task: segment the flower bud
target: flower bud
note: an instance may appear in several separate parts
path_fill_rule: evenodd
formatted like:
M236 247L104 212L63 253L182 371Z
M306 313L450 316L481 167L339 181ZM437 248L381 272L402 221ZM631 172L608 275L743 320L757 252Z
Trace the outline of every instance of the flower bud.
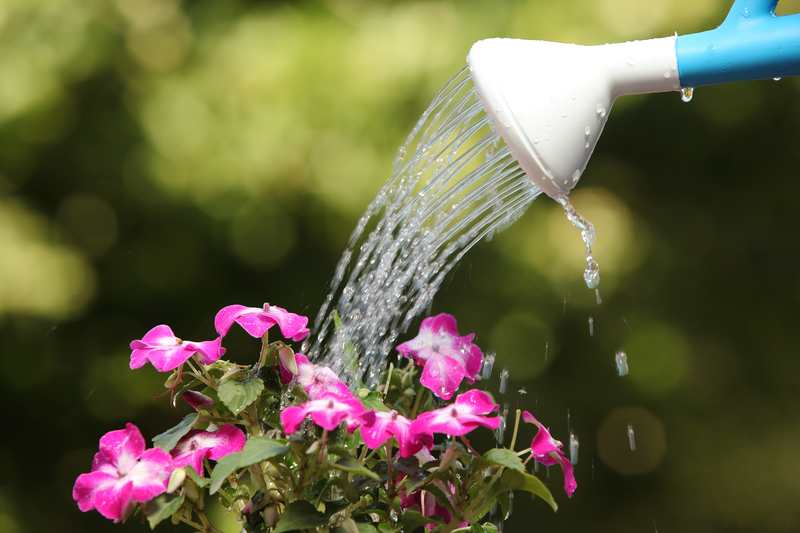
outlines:
M178 468L173 471L169 479L167 490L167 493L173 493L182 486L186 477L186 471L182 468Z
M292 376L296 376L298 373L298 368L296 360L295 355L291 348L287 346L283 346L278 349L278 355L281 367L288 371Z
M191 390L187 390L182 395L182 399L190 406L194 409L197 410L213 406L214 402L213 399L199 392Z
M262 512L262 516L265 524L268 528L272 527L276 525L279 517L277 507L273 505L265 508Z

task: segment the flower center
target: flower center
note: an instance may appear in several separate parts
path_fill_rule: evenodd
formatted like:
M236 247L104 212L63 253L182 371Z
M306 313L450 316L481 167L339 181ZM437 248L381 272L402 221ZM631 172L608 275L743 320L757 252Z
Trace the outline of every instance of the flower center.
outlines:
M391 418L392 420L396 420L398 418L399 414L395 411L393 410L391 413Z
M327 404L327 408L329 409L333 409L335 406L334 402L333 400L329 400Z
M457 418L458 416L458 412L456 408L452 408L450 413L453 418Z

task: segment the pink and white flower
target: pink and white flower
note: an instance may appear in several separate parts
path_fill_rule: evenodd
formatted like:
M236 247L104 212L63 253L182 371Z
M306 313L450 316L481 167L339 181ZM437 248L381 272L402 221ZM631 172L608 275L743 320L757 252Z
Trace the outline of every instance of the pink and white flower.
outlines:
M233 323L238 323L251 337L260 338L273 326L277 324L283 336L288 339L299 341L305 338L309 333L307 317L290 312L278 306L273 306L265 303L262 308L245 306L236 304L227 306L221 309L215 317L215 328L219 335L225 337Z
M431 448L433 444L432 436L424 434L415 434L411 432L412 421L393 410L391 411L369 411L362 415L360 429L362 439L368 448L375 449L386 443L390 439L394 437L398 444L400 456L406 458L414 455L422 450Z
M439 518L448 525L452 520L452 516L449 510L444 506L440 505L433 493L425 490L420 490L408 495L401 495L400 504L402 508L411 508L418 509L423 516ZM450 505L454 505L453 496L455 496L455 486L451 483L446 484L441 481L434 482L440 490L440 494L446 495L450 501ZM434 522L430 522L424 527L428 530L434 530L438 525ZM461 528L469 526L469 522L463 521L457 525Z
M424 367L419 381L441 399L449 400L465 378L470 384L475 381L480 371L483 355L479 347L473 343L474 334L459 336L456 319L450 314L442 313L422 320L418 336L397 346L397 351L405 357L413 358L418 365Z
M232 453L241 451L245 445L246 437L242 430L231 424L227 424L214 431L207 431L193 430L181 439L172 451L173 462L176 468L190 465L199 475L203 476L203 463L206 458L216 461Z
M148 501L166 491L169 478L174 468L172 459L168 453L158 448L145 449L145 441L140 431L135 425L128 423L124 429L107 432L100 440L98 453L94 456L91 471L80 475L75 482L72 495L81 511L85 512L95 509L103 516L116 522L122 521L132 509L134 504Z
M438 433L453 436L461 436L469 433L480 426L495 430L500 424L501 420L499 416L485 416L497 410L498 406L489 394L480 390L474 389L458 395L454 403L439 409L422 413L412 422L412 433L419 435L431 435Z
M295 355L294 368L290 368L283 360L279 358L279 371L281 382L286 385L294 379L304 391L307 397L311 400L317 399L329 394L345 397L353 397L352 393L344 382L328 367L311 363L305 355L298 353Z
M364 408L360 401L352 396L340 396L328 392L317 399L311 400L300 405L286 407L280 414L281 423L287 435L295 432L309 415L314 423L326 430L331 431L337 428L341 423L345 422L349 432L353 432L360 423L360 417L364 412Z
M194 355L204 364L210 364L217 360L225 353L225 349L221 346L221 337L208 341L185 341L175 336L173 331L168 325L158 325L149 330L141 339L135 340L130 343L131 354L130 363L130 369L142 368L149 361L159 372L170 372L181 365Z
M573 495L577 487L573 466L563 451L563 444L559 441L553 438L548 429L535 418L533 414L528 411L524 411L522 416L524 421L534 425L538 428L536 434L531 443L531 450L532 456L536 462L546 466L560 465L562 469L564 480L564 487L566 494L570 497Z

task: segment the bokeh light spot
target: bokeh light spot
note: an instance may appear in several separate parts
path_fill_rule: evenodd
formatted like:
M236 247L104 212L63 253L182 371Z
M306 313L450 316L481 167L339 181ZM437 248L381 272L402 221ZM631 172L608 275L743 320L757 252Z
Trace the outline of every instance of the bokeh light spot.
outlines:
M549 365L557 352L550 327L532 314L523 312L513 312L503 316L493 329L490 338L491 349L497 353L496 367L504 367L508 369L512 378L516 381L532 379L540 375Z
M688 343L679 332L663 322L633 322L633 329L624 344L631 369L629 379L638 387L647 393L658 395L670 392L684 380L690 363L690 349Z

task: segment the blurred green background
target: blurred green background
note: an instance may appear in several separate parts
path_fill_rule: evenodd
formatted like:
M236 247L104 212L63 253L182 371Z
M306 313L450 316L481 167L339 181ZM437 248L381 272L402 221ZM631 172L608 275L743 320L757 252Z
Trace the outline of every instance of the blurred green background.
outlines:
M462 65L470 43L487 36L504 36L595 43L687 33L719 23L729 2L718 0L455 0L421 1L1 0L0 13L0 393L4 417L0 461L0 533L144 531L142 524L114 527L95 513L80 514L70 499L71 482L88 467L99 435L131 420L150 438L177 421L151 368L129 372L127 343L158 323L169 323L185 338L211 338L213 313L228 302L255 305L268 301L314 316L350 229L389 173L394 151L440 85ZM582 251L578 235L552 201L541 199L510 229L473 250L450 276L433 309L452 312L511 373L510 405L532 409L566 442L570 427L581 440L578 493L568 502L560 490L560 473L551 473L549 482L563 504L558 514L520 497L506 531L679 532L779 532L800 530L800 428L797 413L800 386L798 202L800 79L700 88L689 105L676 94L625 98L616 108L573 201L598 227L603 305L581 285ZM617 378L612 357L619 348L629 353L630 376ZM637 450L628 449L626 425L636 428ZM800 1L783 1L782 11L798 11Z

